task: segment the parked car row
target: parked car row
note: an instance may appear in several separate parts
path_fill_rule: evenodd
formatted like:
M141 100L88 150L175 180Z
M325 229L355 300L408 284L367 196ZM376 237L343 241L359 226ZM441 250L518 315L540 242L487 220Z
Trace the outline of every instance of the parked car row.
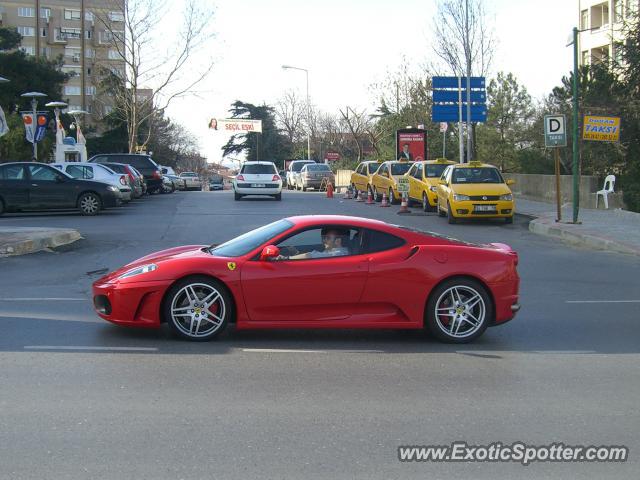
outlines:
M399 204L402 198L399 187L400 179L405 179L409 186L407 197L408 203L419 203L425 212L436 211L440 216L448 218L449 223L455 223L462 218L501 218L507 223L512 223L515 207L513 194L509 187L515 182L509 180L505 181L498 169L492 165L479 162L473 162L460 164L445 159L415 162L401 161L374 162L370 161L360 163L351 176L350 186L354 191L365 192L378 202L382 201L385 194L391 204Z
M103 209L117 206L147 194L158 193L169 193L194 187L198 176L187 171L189 180L182 176L177 176L170 167L160 167L149 155L129 154L101 154L91 158L86 162L68 162L49 164L34 162L17 162L0 164L0 213L11 212L68 209L77 209L82 215L96 215ZM195 175L195 181L191 175Z

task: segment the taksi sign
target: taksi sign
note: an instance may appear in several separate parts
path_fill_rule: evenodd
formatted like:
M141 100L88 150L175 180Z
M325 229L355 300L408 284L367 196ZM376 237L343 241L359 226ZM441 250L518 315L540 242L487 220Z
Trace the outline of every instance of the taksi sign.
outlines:
M620 117L591 116L587 115L584 116L583 129L583 139L586 140L610 142L615 142L619 141L620 131Z
M566 119L564 115L545 115L544 120L545 147L566 147L567 143L566 132Z
M409 192L409 179L404 177L402 177L398 179L397 184L398 192L402 193L406 193Z

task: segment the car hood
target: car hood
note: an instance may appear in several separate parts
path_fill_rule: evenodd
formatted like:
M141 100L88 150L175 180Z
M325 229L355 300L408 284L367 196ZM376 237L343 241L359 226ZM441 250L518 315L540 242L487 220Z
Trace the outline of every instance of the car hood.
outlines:
M508 186L505 184L452 184L452 192L459 194L473 196L482 195L503 195L512 193Z

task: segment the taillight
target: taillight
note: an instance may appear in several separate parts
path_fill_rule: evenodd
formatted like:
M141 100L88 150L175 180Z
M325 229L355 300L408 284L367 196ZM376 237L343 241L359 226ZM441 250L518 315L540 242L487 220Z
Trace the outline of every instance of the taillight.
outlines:
M125 175L121 175L120 178L120 183L125 186L126 186L126 177Z
M244 181L245 180L243 176L244 175L239 174L241 175L237 175L236 180Z
M153 177L157 179L161 179L162 177L162 176L159 171L156 170L155 172L154 170Z
M135 184L135 178L132 172L129 168L126 168L126 171L129 178L131 182L131 184Z
M279 175L273 175L272 180L273 181L280 181L281 179Z

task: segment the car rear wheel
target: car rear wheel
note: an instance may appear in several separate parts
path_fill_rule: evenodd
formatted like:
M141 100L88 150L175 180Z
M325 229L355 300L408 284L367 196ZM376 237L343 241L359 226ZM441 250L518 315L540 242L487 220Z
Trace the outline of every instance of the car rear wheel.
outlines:
M274 195L275 200L277 201L281 201L281 193Z
M218 282L207 277L189 277L178 282L168 291L163 308L164 318L172 330L181 337L193 341L207 341L213 338L223 331L232 315L232 306L230 297L225 288Z
M487 328L493 317L493 306L486 289L477 281L466 278L454 278L439 285L431 294L428 302L425 323L430 333L440 340L449 343L467 343L479 337Z
M236 201L241 199L242 197L243 196L235 192L234 193L234 198Z
M91 192L83 193L79 198L78 203L78 207L82 215L89 216L93 216L98 214L101 208L102 204L100 197L96 194Z

